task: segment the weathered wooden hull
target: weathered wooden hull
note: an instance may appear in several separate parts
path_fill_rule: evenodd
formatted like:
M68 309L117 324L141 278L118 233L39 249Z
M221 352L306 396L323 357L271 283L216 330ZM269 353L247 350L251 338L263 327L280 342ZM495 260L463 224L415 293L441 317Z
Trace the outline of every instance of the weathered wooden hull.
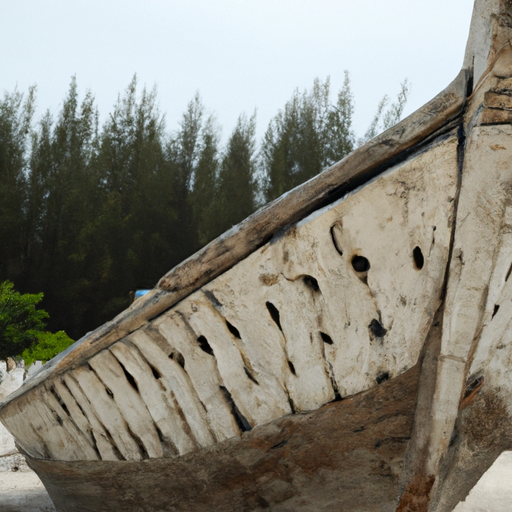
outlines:
M402 462L412 430L419 372L417 366L392 381L345 400L335 402L305 415L290 415L248 432L241 438L234 438L175 459L153 459L142 461L89 461L69 462L28 459L31 466L41 477L59 511L88 512L123 510L202 512L208 510L238 512L264 510L287 511L306 510L378 512L394 511Z
M51 363L0 406L0 417L47 487L58 510L348 510L451 511L502 451L512 448L512 339L512 278L512 44L512 2L508 0L477 0L464 67L454 82L426 106L322 174L262 209L163 277L157 288L115 319L82 340Z

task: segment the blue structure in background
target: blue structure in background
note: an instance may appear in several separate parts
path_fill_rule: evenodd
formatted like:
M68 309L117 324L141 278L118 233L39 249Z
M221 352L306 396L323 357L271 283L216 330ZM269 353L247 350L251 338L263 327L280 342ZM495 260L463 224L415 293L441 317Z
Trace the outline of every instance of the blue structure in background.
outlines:
M141 297L150 291L149 289L142 289L140 290L136 290L135 295L135 300Z

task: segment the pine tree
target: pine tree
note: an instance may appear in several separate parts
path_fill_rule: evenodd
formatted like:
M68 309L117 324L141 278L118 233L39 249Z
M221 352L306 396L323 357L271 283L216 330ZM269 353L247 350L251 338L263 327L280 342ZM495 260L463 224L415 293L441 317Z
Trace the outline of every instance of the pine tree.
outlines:
M199 248L198 238L191 195L201 152L201 132L203 125L204 107L200 97L197 93L192 101L188 104L187 109L182 118L179 131L171 137L167 146L167 156L173 181L174 201L177 229L174 240L177 259L174 263L176 264L187 257Z
M165 122L158 109L156 90L149 91L144 88L139 99L137 95L137 80L135 76L125 91L125 95L119 98L110 117L100 135L100 148L96 165L98 172L102 203L96 219L84 237L84 243L95 250L95 265L91 270L91 275L95 276L96 308L94 314L97 324L118 312L129 304L129 291L137 288L152 286L165 270L172 259L172 226L176 216L171 204L174 193L165 156L164 145Z
M273 199L316 175L328 166L339 160L352 150L354 137L351 127L353 108L353 101L348 74L346 73L343 87L338 96L337 103L333 106L330 101L330 83L329 78L323 83L316 79L311 92L305 91L301 94L296 90L285 106L271 122L266 132L262 146L262 164L265 176L265 193L267 200Z
M255 152L255 136L256 118L255 114L249 118L244 115L240 116L236 126L230 137L222 159L219 176L219 187L217 203L220 232L230 228L251 214L255 208L256 183L255 176L256 169Z
M90 172L90 164L94 157L97 133L97 115L92 94L88 92L80 105L76 81L74 77L56 122L47 113L43 118L38 131L34 134L29 179L29 238L27 242L27 254L31 263L26 272L26 281L31 287L45 290L44 304L51 313L52 323L62 325L68 329L70 317L75 324L80 324L87 305L81 293L83 287L77 286L85 277L84 264L77 255L77 245L84 225L94 214L97 204L94 200L95 189L94 178Z
M365 133L364 136L358 139L358 146L362 145L396 124L400 121L404 109L407 102L408 95L410 91L410 85L407 79L402 82L400 91L397 96L397 100L386 109L389 103L390 99L388 95L384 95L378 105L376 113L369 127Z
M25 217L27 197L27 142L30 138L31 124L34 110L35 88L31 87L26 98L17 91L11 94L6 93L0 103L0 280L9 277L19 279L24 269L24 255Z
M197 234L197 241L200 246L204 246L216 236L220 233L217 227L218 221L216 214L216 205L218 198L219 157L219 132L214 118L211 115L205 122L200 135L200 148L194 175L194 181L190 198L192 204L194 216L194 223Z

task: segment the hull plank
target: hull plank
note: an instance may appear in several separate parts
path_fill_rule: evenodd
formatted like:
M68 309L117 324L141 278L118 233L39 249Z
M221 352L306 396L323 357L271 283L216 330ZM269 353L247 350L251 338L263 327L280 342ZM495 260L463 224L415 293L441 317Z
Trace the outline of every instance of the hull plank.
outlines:
M195 444L189 432L184 427L184 422L174 407L170 406L169 402L164 397L165 391L154 378L151 368L135 346L129 343L117 343L110 350L133 378L143 402L147 408L162 439L162 450L165 456L172 456L189 452L195 448Z
M160 335L158 339L164 353L169 355L174 354L186 361L186 370L200 401L206 410L207 420L217 440L221 441L240 434L240 430L231 414L230 406L221 390L222 381L219 376L215 358L200 348L197 338L193 332L184 322L181 316L175 313L161 317L153 323L154 328ZM154 330L150 332L154 337Z
M144 458L144 453L140 448L136 439L130 431L127 424L112 395L112 392L106 388L94 372L88 368L83 367L73 371L71 374L76 380L83 392L89 403L93 413L109 435L123 459L130 460L140 460ZM68 460L65 457L61 460Z
M108 390L112 393L114 401L122 415L131 434L137 441L145 458L153 458L162 457L163 453L158 434L153 421L133 379L109 351L103 351L89 361L90 366Z
M151 342L150 336L143 332L136 332L130 338L131 342L138 348L149 363L157 372L156 378L160 381L165 391L165 396L174 406L182 418L184 426L189 432L191 437L194 441L196 447L211 445L214 441L214 437L209 427L206 417L206 412L200 401L189 377L180 364L163 352L156 344Z

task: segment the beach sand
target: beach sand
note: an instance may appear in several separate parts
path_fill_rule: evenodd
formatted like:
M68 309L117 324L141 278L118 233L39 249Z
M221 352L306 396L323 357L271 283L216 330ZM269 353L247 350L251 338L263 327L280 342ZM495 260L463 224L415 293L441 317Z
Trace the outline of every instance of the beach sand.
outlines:
M508 512L512 510L512 452L504 452L484 475L470 493L464 502L460 502L453 512Z
M0 474L0 512L55 512L55 509L42 483L35 473L31 471L19 471L15 472L7 471L2 471Z

